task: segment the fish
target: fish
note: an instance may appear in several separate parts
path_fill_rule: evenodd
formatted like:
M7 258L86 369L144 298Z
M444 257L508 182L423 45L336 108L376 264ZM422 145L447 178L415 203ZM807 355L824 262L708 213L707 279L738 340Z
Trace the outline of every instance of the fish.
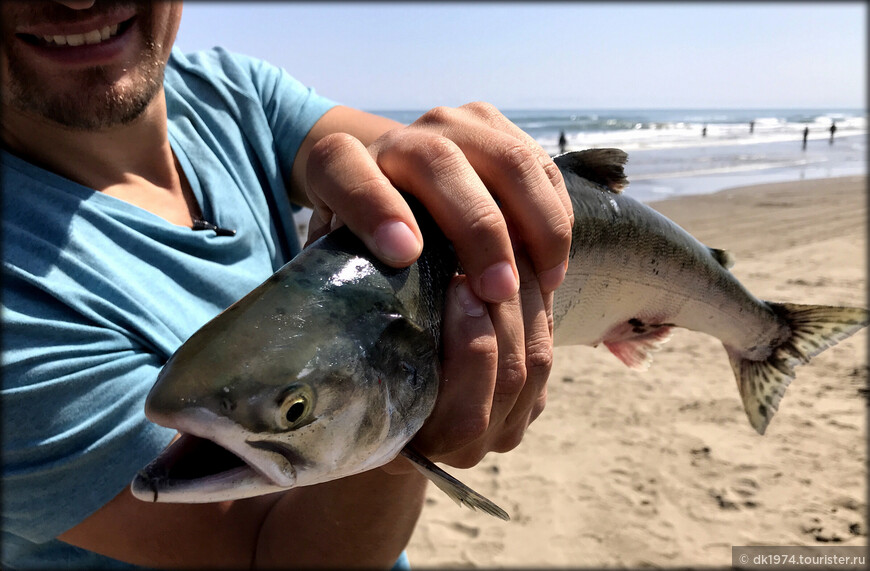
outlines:
M181 436L136 475L130 487L134 496L143 501L197 503L250 497L333 480L382 466L401 454L457 503L508 521L508 512L456 479L414 449L412 440L434 407L438 392L441 321L449 281L461 268L451 244L419 202L407 196L425 240L420 258L408 268L394 269L378 261L346 227L338 228L310 245L259 286L195 332L167 361L146 399L145 414L152 422L178 430ZM618 149L590 149L555 156L571 199L575 220L566 278L555 294L553 307L554 345L603 345L629 368L644 369L677 327L718 337L731 363L748 420L760 435L765 431L799 365L869 324L870 313L864 308L768 302L753 296L729 270L734 261L726 250L707 247L664 215L624 194L626 153Z

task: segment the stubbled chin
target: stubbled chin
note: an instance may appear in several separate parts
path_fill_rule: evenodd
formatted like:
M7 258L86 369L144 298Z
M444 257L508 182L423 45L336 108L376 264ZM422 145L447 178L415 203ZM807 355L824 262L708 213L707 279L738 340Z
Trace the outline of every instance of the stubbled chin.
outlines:
M53 65L51 61L39 56L38 50L19 41L8 58L4 58L5 73L3 103L27 115L40 117L69 128L79 130L96 130L129 124L141 116L162 89L164 62L157 58L158 50L140 46L142 41L130 42L131 47L139 46L136 50L124 49L124 54L131 52L128 57L120 57L110 64L81 67L60 65Z

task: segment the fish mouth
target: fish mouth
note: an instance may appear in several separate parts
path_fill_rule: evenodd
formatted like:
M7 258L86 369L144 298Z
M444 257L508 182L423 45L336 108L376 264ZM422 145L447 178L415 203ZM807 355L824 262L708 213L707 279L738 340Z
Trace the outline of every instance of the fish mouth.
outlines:
M183 433L145 467L137 473L131 485L132 495L142 501L174 503L205 503L246 498L287 489L267 478L243 459L229 450L208 439Z
M162 414L153 410L146 410L146 415L158 424L177 430L182 434L136 475L131 485L133 496L145 501L183 503L201 503L239 499L285 490L296 485L296 469L286 456L270 449L253 446L245 437L252 436L235 422L203 408L191 408L179 413Z

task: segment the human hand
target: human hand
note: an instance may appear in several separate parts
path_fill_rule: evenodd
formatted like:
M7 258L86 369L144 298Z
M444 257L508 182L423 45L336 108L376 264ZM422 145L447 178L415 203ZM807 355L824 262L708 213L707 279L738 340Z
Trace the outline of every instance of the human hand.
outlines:
M400 268L413 262L422 250L422 236L411 211L396 188L415 196L424 205L453 245L474 293L487 302L501 302L511 299L517 292L519 276L513 248L527 252L542 292L553 292L563 279L570 245L573 211L559 170L536 142L488 104L474 103L456 109L435 108L411 125L387 131L366 148L356 137L342 133L327 134L311 148L307 164L306 192L314 207L309 232L309 241L345 223L381 261Z
M462 275L454 278L446 305L442 336L444 355L438 399L431 415L414 440L414 447L431 458L460 468L474 467L489 451L506 452L519 445L527 428L543 411L546 400L546 383L551 369L553 340L552 293L542 293L530 262L524 254L517 254L517 261L520 274L520 293L509 302L485 305L475 298Z
M489 105L474 104L458 109L435 109L407 128L391 129L367 148L350 135L329 135L316 144L309 155L307 192L314 208L309 239L313 239L345 222L383 262L399 267L409 264L421 253L420 231L397 187L418 197L453 244L466 275L455 277L448 292L442 329L443 359L439 398L430 417L414 439L415 448L432 459L458 467L472 467L489 451L506 452L519 444L527 427L543 411L552 356L552 293L562 280L570 244L573 214L560 171L536 143ZM414 469L400 457L383 468L392 474Z

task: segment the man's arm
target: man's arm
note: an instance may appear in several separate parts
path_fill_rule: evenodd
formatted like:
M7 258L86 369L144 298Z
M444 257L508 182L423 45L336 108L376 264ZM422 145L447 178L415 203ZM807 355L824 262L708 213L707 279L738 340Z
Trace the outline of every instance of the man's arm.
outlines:
M519 291L501 287L502 303L485 303L481 298L481 271L456 278L449 289L444 320L444 358L437 406L415 440L415 446L434 460L460 467L472 467L490 451L507 452L519 443L527 427L543 409L552 350L551 303L571 237L563 232L573 219L558 171L546 155L484 105L462 110L436 110L411 127L345 108L332 109L315 125L298 156L293 176L297 190L304 188L323 224L346 223L369 244L381 223L399 220L419 239L419 229L393 183L424 201L454 243L466 269L506 263ZM125 561L159 567L202 567L391 565L407 543L421 510L426 483L401 457L385 467L335 481L257 498L214 504L151 504L135 500L127 489L80 524L60 536L63 541ZM556 272L538 270L552 262L556 259Z
M267 567L390 567L409 540L422 507L426 482L419 474L389 475L377 469L356 476L267 496L212 504L158 504L139 501L127 489L84 521L60 536L63 541L110 557L140 565L161 568L182 567L203 569L216 567L237 569Z

